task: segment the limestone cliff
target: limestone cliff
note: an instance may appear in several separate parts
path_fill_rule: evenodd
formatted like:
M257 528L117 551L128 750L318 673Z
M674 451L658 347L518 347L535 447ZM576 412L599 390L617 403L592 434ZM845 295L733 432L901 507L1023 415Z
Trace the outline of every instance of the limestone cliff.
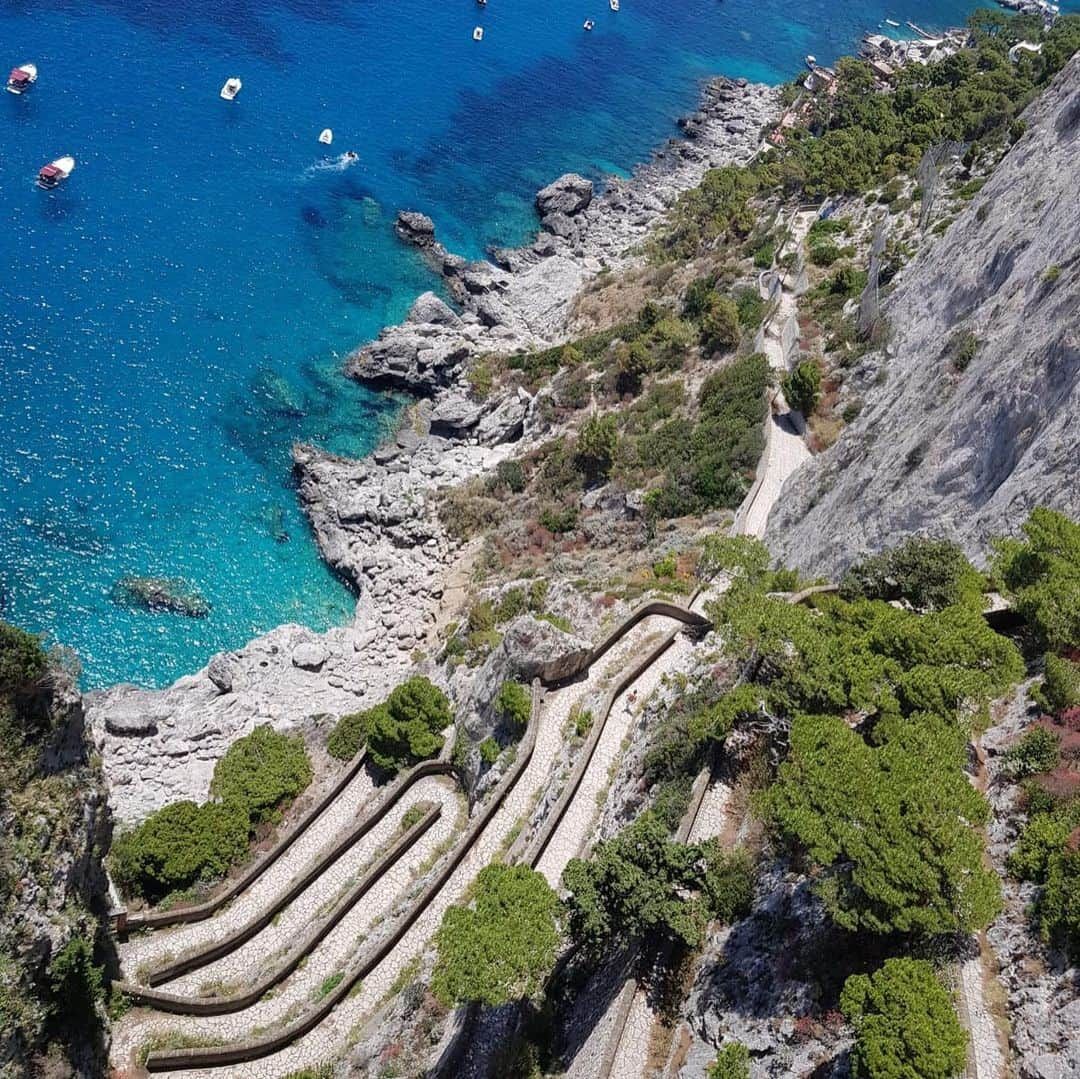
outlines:
M890 329L885 351L869 355L855 374L863 390L863 411L832 448L794 474L769 520L766 542L780 560L819 573L837 572L864 550L881 549L905 534L921 532L953 538L974 558L983 555L988 536L1014 532L1032 507L1041 503L1080 516L1080 424L1080 88L1080 59L1077 55L1024 116L1028 131L1013 145L982 190L942 236L901 272L883 307Z

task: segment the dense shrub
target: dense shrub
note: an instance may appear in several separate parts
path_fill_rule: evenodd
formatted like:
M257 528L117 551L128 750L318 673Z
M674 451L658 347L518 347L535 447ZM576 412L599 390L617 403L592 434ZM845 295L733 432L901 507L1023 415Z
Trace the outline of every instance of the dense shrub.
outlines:
M366 744L370 722L370 712L366 710L342 716L328 737L327 749L331 756L343 760L351 760Z
M595 482L606 478L612 467L618 442L618 429L615 417L611 415L600 416L594 414L587 419L580 430L575 447L575 459L578 466L588 481Z
M997 877L983 866L983 842L973 826L986 822L990 814L984 797L970 784L963 770L962 739L933 717L894 724L890 737L880 746L871 746L839 716L799 716L792 725L790 755L768 797L772 818L781 834L799 842L821 869L817 887L833 919L843 928L873 932L930 935L983 929L1001 909Z
M984 580L953 542L911 536L899 546L864 559L850 568L841 580L840 595L846 599L862 598L885 600L905 600L919 610L939 610L955 604L966 603L983 609Z
M432 976L432 990L447 1005L478 1001L493 1006L537 996L553 964L560 939L557 919L560 903L542 875L523 865L509 866L495 863L484 867L477 876L473 907L450 906L436 935L438 956Z
M721 1047L715 1059L709 1067L707 1074L707 1079L750 1079L750 1058L749 1051L746 1046L738 1042L728 1042Z
M1056 943L1066 950L1073 962L1080 961L1080 851L1069 846L1049 858L1045 884L1036 906L1040 935L1048 943Z
M104 998L104 967L93 962L93 944L83 936L75 934L50 960L47 972L53 1009L61 1022L82 1032L93 1023L94 1011Z
M996 542L993 568L1003 587L1012 595L1014 606L1032 628L1038 639L1049 651L1062 652L1071 647L1080 646L1080 526L1059 513L1042 507L1034 509L1022 528L1024 540L1004 539Z
M1004 755L1003 765L1012 777L1018 779L1050 771L1056 767L1060 758L1060 736L1053 731L1041 726L1035 726L1024 734Z
M949 993L937 978L931 965L927 961L905 958L887 959L883 966L871 975L853 975L846 980L841 997L841 1011L855 1029L856 1037L852 1055L852 1072L857 1079L953 1079L965 1069L968 1036L957 1018Z
M111 861L113 877L126 893L156 902L173 892L186 889L194 884L219 878L247 853L250 833L249 817L242 806L210 802L199 805L189 800L166 805L130 831L121 834L113 843Z
M295 798L311 782L312 770L301 736L291 737L278 732L267 724L257 727L248 735L235 741L216 765L210 787L210 797L243 808L254 825L272 817L282 804Z
M741 328L738 309L734 301L728 297L714 293L710 296L706 311L701 320L701 342L704 349L710 353L730 351L738 345L741 338Z
M691 425L684 421L671 421L674 429L666 447L665 473L661 485L650 492L647 503L650 513L661 518L675 517L719 507L735 507L743 498L764 445L763 424L766 410L765 393L770 377L769 364L763 355L755 354L737 360L707 378L700 391L697 424Z
M734 166L725 166L708 171L700 185L680 196L668 218L668 225L654 244L652 252L654 258L685 259L693 256L702 248L733 239L740 239L748 235L754 226L756 216L748 201L757 192L758 180L753 171Z
M817 363L811 360L799 362L794 370L785 375L782 381L783 393L790 406L809 417L816 406L821 392L821 369Z
M478 749L481 760L488 765L494 764L501 752L498 742L492 737L488 737L479 742Z
M574 942L590 952L600 952L611 939L643 938L652 943L665 940L695 947L701 942L708 919L715 917L729 919L746 908L752 893L752 870L748 857L723 851L715 844L683 844L670 840L667 827L655 813L646 812L618 835L597 845L589 860L571 859L564 872L562 881L570 893L567 901L570 933Z
M496 698L495 709L502 719L514 731L519 734L526 729L531 711L531 698L528 689L519 683L511 681L503 683Z
M39 638L5 622L0 621L0 698L9 697L25 689L41 678L46 669L47 659L40 642Z
M1040 686L1032 694L1037 703L1047 711L1053 714L1058 714L1080 705L1080 664L1049 652L1045 657L1044 677Z

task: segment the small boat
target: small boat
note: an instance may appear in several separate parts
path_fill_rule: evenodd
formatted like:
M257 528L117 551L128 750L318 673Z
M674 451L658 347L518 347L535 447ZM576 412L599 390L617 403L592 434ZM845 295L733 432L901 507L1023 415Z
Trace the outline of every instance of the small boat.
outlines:
M487 0L476 0L478 6L485 7L487 4Z
M884 20L887 25L896 28L900 26L900 22L887 18Z
M585 31L591 31L594 29L595 23L593 19L587 19L582 26Z
M69 177L75 166L75 159L70 156L64 156L42 167L39 171L36 182L38 187L48 190L54 189L63 181Z
M30 62L13 68L6 83L6 89L13 94L21 95L37 80L38 74L36 66Z
M483 40L484 32L483 27L478 26L474 28L472 35L473 40L478 42Z
M618 12L620 9L620 0L609 0L609 7L612 12Z
M815 56L811 55L806 55L805 60L806 66L812 70L816 65L817 61Z
M333 140L333 133L330 127L322 130L318 137L319 144L330 145Z
M227 79L220 92L220 98L230 101L234 100L242 88L242 80L238 77L231 77Z

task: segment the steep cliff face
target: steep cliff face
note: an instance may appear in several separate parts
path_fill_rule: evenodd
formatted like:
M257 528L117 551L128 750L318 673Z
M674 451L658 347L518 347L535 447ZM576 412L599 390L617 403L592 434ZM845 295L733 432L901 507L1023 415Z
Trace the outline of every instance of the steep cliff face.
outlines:
M100 769L89 760L81 699L73 678L62 670L49 670L28 695L20 691L17 706L0 690L0 950L0 1078L14 1079L37 1074L91 1077L102 1073L99 963L108 947L99 927L107 889L100 857L110 825ZM0 645L0 666L5 658Z
M770 518L766 540L774 554L787 563L820 572L837 572L863 551L884 548L906 534L921 532L956 539L973 558L983 554L988 536L1014 532L1032 507L1042 503L1077 517L1080 510L1080 208L1080 59L1077 55L1025 115L1028 130L1003 159L983 189L937 242L928 246L901 273L883 306L891 334L884 352L870 355L856 372L864 402L863 411L832 448L792 476Z

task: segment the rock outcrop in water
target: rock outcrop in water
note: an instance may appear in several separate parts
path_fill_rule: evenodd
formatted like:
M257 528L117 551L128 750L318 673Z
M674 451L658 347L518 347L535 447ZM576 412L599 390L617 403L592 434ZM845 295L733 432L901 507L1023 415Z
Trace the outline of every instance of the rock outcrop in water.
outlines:
M183 580L178 578L148 577L129 575L118 579L112 590L112 601L118 605L144 609L153 612L175 613L191 618L203 618L209 615L211 607L208 601Z
M912 532L955 538L973 558L981 556L991 535L1015 532L1033 506L1043 504L1080 517L1080 486L1075 478L1080 446L1080 220L1080 57L1075 57L1024 117L1029 129L1007 154L979 194L941 238L904 269L884 307L892 337L884 353L868 356L856 373L864 389L864 410L831 449L800 470L787 485L769 523L766 541L779 560L821 573L840 570L863 550L879 549ZM966 368L955 357L964 339L978 346Z

